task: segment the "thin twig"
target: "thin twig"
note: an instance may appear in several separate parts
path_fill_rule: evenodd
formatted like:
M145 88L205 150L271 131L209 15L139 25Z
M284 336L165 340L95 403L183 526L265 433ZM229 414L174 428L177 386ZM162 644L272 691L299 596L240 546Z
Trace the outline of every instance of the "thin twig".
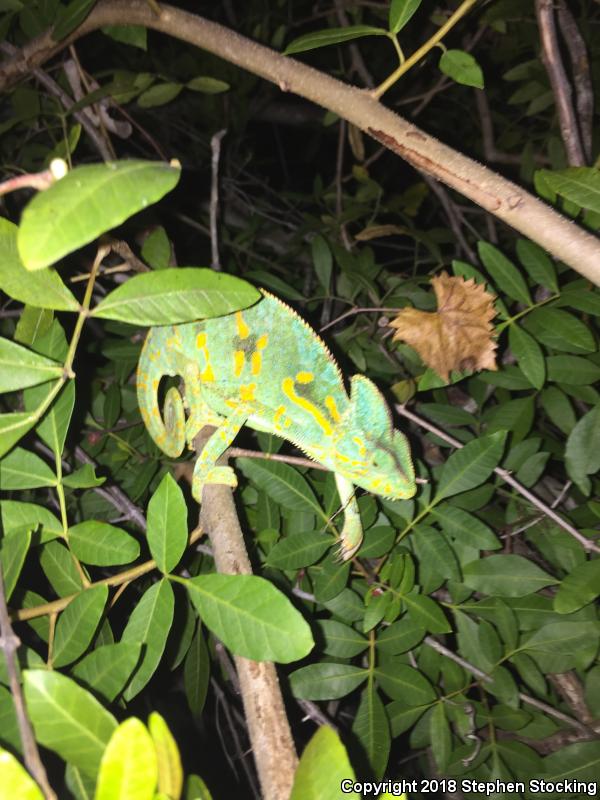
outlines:
M496 466L493 471L546 516L551 519L579 542L586 551L600 553L600 547L583 535L569 523L561 518L556 512L521 484L505 469ZM407 409L398 403L395 407L399 414L411 420L421 427L433 433L456 448L463 448L463 444L440 429Z
M63 610L73 599L82 593L78 592L41 605L27 608L18 609L10 612L10 619L18 621L24 621L48 615L55 614ZM100 585L111 586L120 586L152 571L156 568L156 563L153 558L134 567L95 582L90 583L88 587L81 591L86 591ZM200 539L204 533L201 527L197 527L191 533L188 540L188 547Z
M554 0L536 0L535 5L542 49L542 60L548 74L555 100L562 140L567 154L567 158L570 166L581 166L586 165L576 117L572 102L572 90L563 65L557 35L554 14Z
M582 145L587 163L592 161L592 142L594 95L589 62L586 46L571 11L564 0L558 0L558 11L559 27L568 50L570 58L572 71L572 81L575 91L577 111L577 120L581 137Z
M471 673L480 680L485 683L493 683L493 677L453 652L431 636L424 637L424 643L442 655L458 664ZM519 692L519 698L525 703L537 708L545 713L582 732L593 735L593 730L589 728L585 725L560 711L552 706L529 695Z
M212 269L220 272L221 268L219 255L217 226L219 199L219 165L221 146L221 142L227 131L223 129L213 135L211 139L211 149L212 153L211 166L211 187L210 210L210 228L211 250L212 257L211 264Z
M26 707L19 676L19 668L16 656L16 652L21 642L12 629L7 607L2 566L0 563L0 645L3 650L9 679L22 746L24 759L27 768L44 793L46 800L56 800L56 796L49 783L44 765L41 760L30 721L27 715Z
M83 111L72 112L74 117L81 125L88 135L95 146L99 154L104 161L110 160L112 156L105 142L97 129L88 118ZM40 68L35 68L33 72L34 77L43 85L50 94L57 98L66 111L69 112L74 102L58 83L55 82L45 71ZM0 50L10 55L14 55L18 53L18 49L7 41L0 43Z

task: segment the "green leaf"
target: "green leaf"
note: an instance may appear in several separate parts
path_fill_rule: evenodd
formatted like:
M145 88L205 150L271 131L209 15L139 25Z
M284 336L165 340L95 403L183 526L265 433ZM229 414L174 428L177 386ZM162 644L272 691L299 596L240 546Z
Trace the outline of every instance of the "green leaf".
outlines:
M139 274L133 277L113 291L92 310L91 316L122 321L132 324L148 326L181 323L208 317L221 316L251 305L261 298L258 290L239 278L204 268L182 267Z
M519 366L527 378L536 389L540 390L544 387L546 368L543 352L535 339L516 323L509 325L509 345L511 350L517 359Z
M0 563L2 567L6 600L9 600L16 585L24 563L31 541L31 531L23 531L15 535L9 536L5 536L0 539Z
M576 611L594 600L600 593L600 558L577 565L563 580L554 598L553 607L559 614L568 614Z
M147 516L147 537L151 553L159 569L166 574L172 571L178 563L186 548L188 538L187 523L187 508L182 491L170 473L166 473L161 482L149 501Z
M55 540L47 543L42 547L40 557L40 564L51 585L60 597L65 597L79 592L82 588L81 577L74 563L70 551L60 542Z
M574 315L561 309L555 308L537 308L524 318L523 323L535 338L547 346L563 352L576 353L584 353L596 351L596 345L594 337L588 326Z
M325 700L343 698L366 680L369 672L365 669L347 664L327 663L312 664L296 670L289 676L291 688L295 698L313 700Z
M532 562L522 556L509 554L505 555L497 554L466 564L463 568L463 582L471 588L489 595L496 595L502 597L520 597L536 591L546 586L560 582Z
M418 525L413 533L413 543L420 561L426 562L428 567L443 578L459 581L461 576L455 554L442 533L432 527L424 525Z
M17 239L21 259L28 270L38 270L53 264L65 255L96 239L99 235L115 227L140 210L156 202L174 187L179 180L180 170L165 163L128 160L78 167L45 191L37 194L24 210ZM77 226L71 223L77 219Z
M154 85L140 94L137 100L138 106L142 108L150 108L162 106L170 102L178 96L184 88L183 84L175 82L162 82Z
M184 688L189 707L194 717L199 719L203 710L207 694L210 676L210 660L204 636L199 624L185 658L184 667Z
M367 758L371 772L378 781L385 772L388 762L391 743L390 729L384 706L377 692L371 683L363 691L358 709L356 713L352 727L352 731L357 738Z
M27 413L17 413L0 414L0 456L4 456L16 442L24 436L33 426L37 420L34 415ZM2 488L1 477L0 471L0 488Z
M130 718L121 723L113 733L102 758L98 778L94 800L153 800L158 776L157 755L152 738L143 723L138 718Z
M72 415L75 401L75 384L74 380L69 380L54 399L35 430L40 437L51 449L55 455L60 456L63 451L65 441ZM45 400L51 387L45 385L30 388L24 394L24 402L26 409L33 413Z
M554 171L542 170L537 173L553 191L581 207L600 213L600 175L597 169L585 167L571 167L566 169Z
M258 661L274 661L280 663L288 663L307 656L314 644L309 626L283 593L267 580L253 575L230 575L212 574L199 576L182 582L186 587L193 603L206 626L235 654Z
M118 642L97 647L83 658L73 667L71 674L80 683L92 690L108 703L112 702L121 692L139 661L143 645L126 642Z
M77 767L86 775L95 776L105 748L117 724L115 719L91 694L80 687L71 679L57 672L45 670L27 670L23 673L25 699L36 737L39 743L57 753L61 758Z
M436 699L436 692L423 674L416 669L401 662L402 657L394 657L383 660L375 670L375 675L383 691L393 699L403 699L410 698L411 705L421 705L432 702Z
M554 386L550 386L542 392L540 397L542 406L547 415L550 420L562 433L569 434L574 427L577 420L570 401L564 392Z
M559 355L546 358L548 380L569 385L586 385L594 383L600 380L600 367L587 358L574 355L569 356Z
M224 81L208 76L197 76L197 77L189 81L185 84L187 89L207 94L215 94L224 92L230 90L230 84Z
M484 88L484 79L482 70L476 60L471 54L461 50L454 49L444 51L441 57L439 63L440 70L458 83L482 89Z
M21 448L16 448L0 461L0 489L4 491L19 489L25 489L49 486L56 486L57 478L48 465L37 455Z
M269 552L266 561L267 565L282 569L296 569L314 564L334 543L332 537L316 530L308 532L292 534L279 541Z
M137 47L145 51L147 50L147 28L135 25L115 25L113 26L103 26L101 29L103 33L111 38L115 41L128 45Z
M331 553L327 558L323 559L319 564L310 569L310 573L313 580L313 585L315 597L318 602L325 604L337 597L344 589L347 583L350 570L350 562L342 563L337 562ZM362 616L363 612L362 601L361 603L361 610L357 618Z
M86 18L95 4L97 0L72 0L65 6L58 5L57 18L52 31L52 39L56 42L60 41L65 38L81 24Z
M566 745L544 758L543 777L547 783L556 783L564 781L585 781L596 791L597 782L600 771L600 741L589 741ZM584 796L591 796L592 792L586 787L584 791ZM549 798L555 799L557 795L550 793ZM557 797L565 796L562 792Z
M584 494L588 494L591 490L591 483L588 476L596 473L600 468L600 407L596 406L584 415L577 423L568 436L565 451L565 464L568 475L574 481Z
M108 566L131 563L139 556L140 548L138 542L129 534L117 527L104 522L93 520L89 520L70 527L68 536L69 544L73 552L79 560L86 564L98 566Z
M449 535L467 546L482 550L494 550L502 547L500 540L496 537L491 528L469 512L445 502L434 508L431 513L436 520Z
M463 492L480 485L485 482L499 462L503 452L506 435L505 431L498 431L490 435L481 437L469 443L449 457L442 470L434 502L437 503L444 498Z
M3 746L9 746L12 751L19 754L22 754L22 745L15 708L14 700L12 695L5 686L0 686L0 741ZM0 667L2 674L2 683L8 684L9 680L6 668L5 656L0 657ZM13 800L11 796L3 798L1 793L4 780L0 780L0 797L3 800ZM0 768L0 776L4 776Z
M426 630L432 633L449 633L452 629L439 605L431 598L427 596L418 594L407 594L402 598L409 610L412 618L416 622Z
M12 500L1 500L0 507L4 535L8 537L15 533L20 533L28 531L32 532L36 531L35 544L41 544L62 535L62 525L55 515L43 506L32 503Z
M56 626L53 651L53 667L61 667L71 663L76 660L85 652L98 628L108 597L108 587L104 585L99 585L90 588L75 596L60 615Z
M14 299L28 305L66 311L79 311L79 303L54 270L50 269L34 274L26 270L19 256L17 248L17 239L18 227L0 216L0 252L2 256L0 260L0 289Z
M183 774L180 756L177 745L163 717L158 713L154 711L149 716L148 726L156 751L158 766L158 791L167 798L180 798L183 786Z
M61 375L63 371L62 365L44 357L8 339L0 337L0 392L9 392L46 382Z
M144 240L141 251L141 258L154 269L164 269L169 267L169 263L172 255L171 248L171 244L165 230L162 226L157 226L152 231Z
M305 748L295 773L293 787L289 800L321 800L340 797L340 787L346 782L351 785L354 781L354 773L345 749L336 732L330 727L322 726L315 733ZM344 798L351 800L360 800L360 794L344 789Z
M203 780L198 775L189 775L186 780L185 789L185 794L183 800L213 800L213 797Z
M528 240L523 239L519 239L516 244L516 248L519 259L527 271L529 275L536 284L540 284L548 288L556 294L559 290L555 268L551 260L545 251L537 244Z
M148 588L132 612L120 641L144 645L142 659L123 695L125 700L129 701L141 691L153 675L162 657L173 619L174 607L174 597L172 587L165 578Z
M382 631L377 637L376 644L377 648L387 655L394 655L405 652L413 648L421 642L425 635L425 630L420 623L409 616L405 616L400 620L393 623Z
M439 702L434 707L429 719L429 729L432 751L439 774L446 774L446 770L452 749L452 736L446 714L446 708L444 702Z
M44 796L38 786L25 769L12 754L0 747L0 800L40 800L44 800Z
M368 646L368 642L366 638L349 626L334 620L316 620L316 624L320 631L324 639L324 652L328 655L340 658L351 658L359 653L364 651Z
M65 486L76 489L94 488L103 484L107 478L103 477L97 477L95 474L95 466L89 463L85 463L68 475L64 475L62 481Z
M340 28L332 28L322 29L299 37L290 42L283 52L284 56L307 51L334 44L342 43L367 36L376 36L387 35L386 29L365 25L354 25Z
M397 34L408 22L421 5L422 0L392 0L389 12L389 28L390 32Z
M311 254L315 272L324 290L328 292L331 284L332 262L332 253L326 240L320 235L316 235L311 241Z
M536 631L521 644L522 650L544 653L551 655L558 653L562 655L576 653L583 646L589 643L591 637L596 642L598 635L598 622L593 622L562 621L548 624Z
M516 267L502 252L492 245L481 240L478 244L479 255L487 271L492 278L497 287L513 299L528 306L533 305L529 290L522 275Z
M324 513L307 481L295 468L280 462L246 458L237 458L236 464L246 477L251 480L271 498L291 511L307 511L315 513L323 519Z
M85 774L71 764L67 764L65 772L65 784L73 796L74 800L93 800L96 782L94 778Z

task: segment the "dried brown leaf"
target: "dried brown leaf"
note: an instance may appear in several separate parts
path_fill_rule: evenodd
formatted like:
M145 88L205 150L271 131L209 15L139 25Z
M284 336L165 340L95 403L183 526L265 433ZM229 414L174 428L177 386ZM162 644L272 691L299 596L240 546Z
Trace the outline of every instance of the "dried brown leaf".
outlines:
M491 321L496 314L493 304L495 296L487 292L484 286L476 284L473 279L465 280L461 277L451 277L444 272L430 280L437 298L438 311L430 313L411 308L402 309L389 326L396 328L394 340L403 340L416 350L423 361L444 379L448 381L451 370L472 371L485 369L496 370L495 351L497 344L492 338L493 328Z

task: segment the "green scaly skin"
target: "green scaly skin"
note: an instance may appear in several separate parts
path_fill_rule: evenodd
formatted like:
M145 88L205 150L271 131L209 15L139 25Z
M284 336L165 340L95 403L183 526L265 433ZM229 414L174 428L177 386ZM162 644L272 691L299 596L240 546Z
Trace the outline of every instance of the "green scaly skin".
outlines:
M415 494L416 488L408 441L399 431L393 429L390 412L377 387L363 375L352 376L349 398L338 366L322 340L289 306L262 289L263 298L255 306L235 314L191 323L151 328L145 341L137 372L137 392L141 415L154 441L167 455L177 458L205 424L217 427L197 459L192 484L192 496L201 503L203 485L211 482L235 487L238 483L232 468L215 465L243 425L283 437L302 449L308 456L333 471L345 515L339 552L344 561L350 559L361 545L363 534L355 493L355 486L392 499L409 499ZM176 388L170 388L166 395L162 417L159 409L158 388L163 376L181 376L185 385L185 402Z

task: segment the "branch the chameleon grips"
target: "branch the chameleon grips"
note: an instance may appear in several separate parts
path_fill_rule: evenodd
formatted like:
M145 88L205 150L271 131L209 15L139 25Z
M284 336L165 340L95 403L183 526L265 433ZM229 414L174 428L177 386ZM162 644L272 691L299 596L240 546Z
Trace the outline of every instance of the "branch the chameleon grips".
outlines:
M349 397L339 367L321 339L300 316L275 296L261 289L262 299L251 308L222 317L150 329L141 353L137 374L137 394L142 418L155 444L171 457L179 456L206 424L216 427L197 458L192 485L192 495L200 503L204 484L238 485L233 469L216 465L243 425L287 439L318 463L333 471L345 514L338 554L346 561L360 548L363 534L355 491L355 486L392 499L410 499L417 491L408 442L402 433L393 428L391 414L381 393L369 379L360 375L352 376ZM182 378L186 398L173 386L166 393L163 414L159 406L159 385L165 376Z

